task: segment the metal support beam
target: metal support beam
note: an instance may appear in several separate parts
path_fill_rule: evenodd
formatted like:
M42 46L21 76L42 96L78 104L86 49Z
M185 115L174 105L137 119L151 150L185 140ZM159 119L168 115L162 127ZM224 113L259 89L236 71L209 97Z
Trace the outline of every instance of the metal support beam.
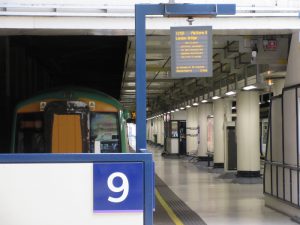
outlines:
M136 138L136 146L137 152L146 152L146 79L146 22L145 24L146 15L179 16L214 16L218 14L225 15L231 15L235 14L236 10L235 4L165 4L139 4L135 6L135 33L136 51L135 55L136 65L136 111L137 115L136 122L136 129L138 130ZM145 214L144 219L145 225L153 225L153 217L152 213L146 213L153 209L153 205L145 205ZM153 186L148 186L145 191L151 193Z
M145 23L146 15L164 15L164 5L162 4L158 5L142 4L135 6L135 19L136 41L135 39L136 45L136 88L136 111L137 115L136 122L138 133L137 131L136 144L136 148L138 152L146 151L146 25Z

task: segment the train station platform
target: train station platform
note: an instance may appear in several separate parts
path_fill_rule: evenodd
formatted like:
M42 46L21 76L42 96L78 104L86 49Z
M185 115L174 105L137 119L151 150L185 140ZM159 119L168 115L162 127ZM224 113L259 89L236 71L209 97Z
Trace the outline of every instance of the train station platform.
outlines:
M195 224L220 225L235 224L244 225L255 224L268 225L297 224L289 217L265 206L263 195L263 186L262 182L255 182L251 184L242 184L242 182L236 182L235 176L224 176L224 172L220 169L214 169L211 167L207 167L207 163L190 161L188 157L161 157L163 149L149 144L148 148L153 154L155 162L155 170L159 183L156 183L156 191L161 184L159 180L168 186L172 193L165 196L160 192L161 197L166 204L162 206L156 197L156 211L154 214L154 225L167 224ZM186 212L181 212L176 205L178 200L183 202L187 206L181 208ZM179 199L169 199L173 194ZM165 211L171 210L171 216ZM184 214L187 216L183 217L179 214ZM193 213L199 216L197 219Z

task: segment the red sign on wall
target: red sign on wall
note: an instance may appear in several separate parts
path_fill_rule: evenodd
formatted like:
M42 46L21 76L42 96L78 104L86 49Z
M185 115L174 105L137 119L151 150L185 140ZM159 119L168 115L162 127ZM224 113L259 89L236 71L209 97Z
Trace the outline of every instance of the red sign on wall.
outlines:
M271 39L273 40L263 40L263 44L264 50L266 50L273 51L277 49L277 40Z

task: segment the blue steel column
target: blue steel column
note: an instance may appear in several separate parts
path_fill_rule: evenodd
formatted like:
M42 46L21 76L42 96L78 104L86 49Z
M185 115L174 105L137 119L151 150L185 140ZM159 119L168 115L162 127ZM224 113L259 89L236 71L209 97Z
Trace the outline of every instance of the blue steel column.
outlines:
M137 152L146 152L146 80L146 27L145 20L146 15L200 15L217 15L215 14L231 15L235 14L235 4L228 4L218 5L212 4L208 5L204 4L142 4L138 5L135 5L135 24L136 46L136 50L135 54L136 60L136 132L136 146ZM145 225L153 225L153 216L152 212L153 206L153 201L146 201L144 219ZM154 186L154 181L151 179L145 181L145 198L148 199L152 192L154 198L153 188ZM149 168L153 167L152 161L145 164L145 168ZM146 177L152 173L147 170Z
M146 152L146 43L145 20L145 14L142 6L136 5L135 8L135 32L136 40L135 38L136 46L136 50L135 54L136 60L136 132L136 146L137 152Z
M163 5L135 5L135 21L136 43L136 55L135 53L136 61L136 131L136 146L137 152L146 152L146 43L145 16L152 14L163 14ZM154 207L154 201L148 197L154 198L154 166L153 162L146 162L145 165L146 172L145 177L149 177L153 176L153 179L149 179L145 180L145 196L144 196L146 204L145 203L144 225L153 225L153 215L152 211Z
M145 20L146 15L164 15L164 4L140 4L135 6L135 25L136 47L136 51L135 55L136 59L136 131L136 146L137 152L146 152L146 90L146 29Z

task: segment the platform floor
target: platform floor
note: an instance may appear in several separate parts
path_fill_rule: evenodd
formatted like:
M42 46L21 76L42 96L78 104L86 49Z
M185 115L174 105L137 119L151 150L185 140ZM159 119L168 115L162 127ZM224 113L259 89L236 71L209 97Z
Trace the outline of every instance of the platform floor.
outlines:
M189 162L188 158L180 158L175 157L169 158L165 158L161 156L162 148L156 147L149 145L148 149L153 152L154 156L156 173L162 181L166 183L171 190L189 207L200 216L207 225L230 225L234 224L245 225L281 225L296 224L288 217L271 209L264 206L263 187L262 183L254 184L243 184L233 183L231 179L221 179L222 171L208 168L201 168L195 163ZM163 224L167 225L173 222L168 223L166 219ZM154 220L158 225L160 220ZM159 209L163 210L160 204Z

